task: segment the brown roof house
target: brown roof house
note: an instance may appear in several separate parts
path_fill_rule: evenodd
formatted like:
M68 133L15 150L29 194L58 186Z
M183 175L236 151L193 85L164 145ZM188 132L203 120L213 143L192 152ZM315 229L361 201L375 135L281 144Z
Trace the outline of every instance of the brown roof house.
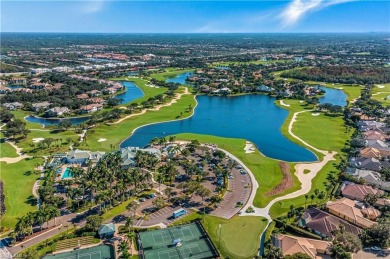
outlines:
M351 200L347 198L343 198L335 201L331 201L327 203L326 207L329 212L330 213L345 220L362 228L368 228L376 224L376 223L366 218L362 212L359 208L355 207L356 203L356 201Z
M91 104L83 106L80 108L81 112L86 113L92 113L100 110L103 109L103 105L101 104Z
M380 197L384 195L384 191L367 185L363 185L347 182L343 182L343 184L341 188L342 196L355 200L360 201L364 201L364 197L368 194L377 195L375 196ZM377 206L383 206L390 205L390 200L385 198L378 198L378 199L375 204Z
M324 258L330 258L331 250L332 243L325 241L306 238L292 236L288 235L278 234L273 237L273 242L274 246L279 247L281 250L283 256L296 254L297 253L302 253L307 255L311 258L315 259Z
M358 235L362 232L362 229L349 223L346 221L314 207L309 207L304 213L299 223L301 227L306 227L312 230L317 234L323 237L333 238L334 232L340 229L341 226L345 230L343 231Z

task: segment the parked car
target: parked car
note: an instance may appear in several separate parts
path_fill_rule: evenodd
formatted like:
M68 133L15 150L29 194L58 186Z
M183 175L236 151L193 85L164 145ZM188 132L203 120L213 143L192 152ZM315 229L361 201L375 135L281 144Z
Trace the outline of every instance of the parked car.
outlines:
M146 197L151 198L155 198L157 196L153 193L151 194L150 194Z
M140 203L141 202L144 202L145 200L145 198L139 198Z
M248 173L244 170L240 170L240 174L245 175L243 174L247 174Z

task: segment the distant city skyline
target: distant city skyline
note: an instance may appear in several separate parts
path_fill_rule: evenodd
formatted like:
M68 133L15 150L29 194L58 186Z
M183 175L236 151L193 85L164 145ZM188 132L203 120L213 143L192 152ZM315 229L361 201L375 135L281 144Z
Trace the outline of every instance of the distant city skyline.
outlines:
M252 1L109 1L98 0L100 1L1 1L1 32L35 32L118 33L247 33L330 32L390 32L390 1L327 0Z

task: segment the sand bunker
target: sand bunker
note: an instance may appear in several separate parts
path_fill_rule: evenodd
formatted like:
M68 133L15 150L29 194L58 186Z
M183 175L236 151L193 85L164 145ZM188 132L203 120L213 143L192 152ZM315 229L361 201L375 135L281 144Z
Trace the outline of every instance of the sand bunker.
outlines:
M319 113L311 113L312 116L319 116L321 114Z
M290 105L283 102L285 101L281 100L280 101L280 105L284 106L289 107Z
M33 143L38 143L44 140L44 138L33 138Z
M378 88L385 88L385 86L383 85L377 85Z
M102 138L101 138L97 141L99 142L103 142L107 140L108 139Z
M253 143L249 142L246 142L244 150L245 150L245 153L251 153L255 152L255 145L254 147Z

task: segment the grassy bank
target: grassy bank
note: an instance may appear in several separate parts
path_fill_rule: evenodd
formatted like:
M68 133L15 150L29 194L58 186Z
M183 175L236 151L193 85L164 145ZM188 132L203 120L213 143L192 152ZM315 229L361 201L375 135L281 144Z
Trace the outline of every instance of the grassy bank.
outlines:
M252 216L244 217L234 217L229 220L206 215L203 224L208 234L216 247L220 252L224 258L235 258L239 259L244 258L252 258L257 255L260 235L266 226L267 222L265 218ZM219 225L221 225L221 231L219 229ZM219 235L221 233L221 238Z
M9 228L13 228L19 218L26 214L27 212L36 210L35 199L32 194L32 189L35 181L38 179L39 175L33 171L35 166L38 163L42 165L43 159L39 158L33 159L26 159L14 164L8 164L4 162L0 162L1 172L1 178L4 184L4 188L6 212L1 219L1 226Z
M16 157L18 156L14 147L12 147L9 143L5 142L4 143L4 139L1 139L0 144L0 158L7 157L12 157L10 158Z
M164 72L160 72L156 73L150 75L150 77L160 81L164 81L168 78L174 77L181 74L187 72L191 72L195 70L191 69L170 68L166 68Z

